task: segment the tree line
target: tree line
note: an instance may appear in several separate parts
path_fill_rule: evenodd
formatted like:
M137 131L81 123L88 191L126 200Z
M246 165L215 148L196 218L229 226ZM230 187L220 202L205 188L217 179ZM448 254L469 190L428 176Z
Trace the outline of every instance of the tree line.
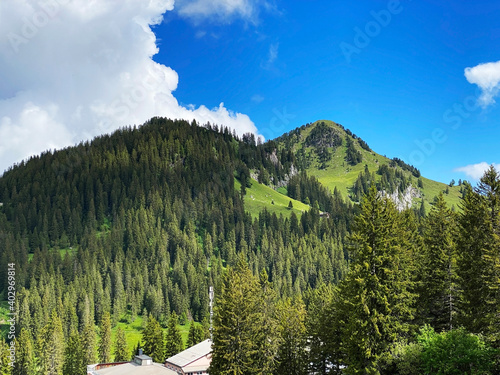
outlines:
M347 241L350 264L346 276L336 284L323 284L293 297L281 297L269 287L265 273L259 277L251 273L243 258L225 273L218 294L214 333L213 359L210 370L214 374L444 374L500 374L500 350L498 318L500 310L500 175L492 166L484 175L476 189L467 186L460 213L455 213L446 206L442 193L436 199L428 215L420 221L413 210L398 212L391 200L381 197L373 184L362 200L360 210Z

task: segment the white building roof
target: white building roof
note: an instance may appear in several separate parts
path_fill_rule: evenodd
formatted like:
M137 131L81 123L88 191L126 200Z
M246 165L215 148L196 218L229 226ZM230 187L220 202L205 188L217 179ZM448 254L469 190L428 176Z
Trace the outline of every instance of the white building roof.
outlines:
M98 375L177 375L177 373L165 367L161 364L155 363L146 366L142 366L132 362L133 363L128 363L114 366L99 370L94 370L94 373Z
M211 347L212 343L210 339L207 339L167 359L166 362L167 362L182 368L195 361L211 353Z

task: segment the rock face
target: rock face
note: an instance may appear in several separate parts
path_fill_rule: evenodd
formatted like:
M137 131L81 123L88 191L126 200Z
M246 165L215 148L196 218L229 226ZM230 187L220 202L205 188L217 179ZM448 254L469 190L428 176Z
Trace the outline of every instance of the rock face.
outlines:
M418 189L410 185L405 190L402 194L399 192L398 188L391 194L389 194L385 191L381 191L380 194L383 197L387 197L395 203L396 207L400 212L411 207L413 202L413 199L417 198L421 198L421 194Z

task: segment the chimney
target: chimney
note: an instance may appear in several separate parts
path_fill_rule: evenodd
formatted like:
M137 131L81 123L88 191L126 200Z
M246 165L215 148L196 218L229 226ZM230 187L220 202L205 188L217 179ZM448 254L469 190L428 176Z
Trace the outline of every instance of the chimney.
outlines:
M143 355L143 350L141 349L139 349L139 353L138 354L139 356Z

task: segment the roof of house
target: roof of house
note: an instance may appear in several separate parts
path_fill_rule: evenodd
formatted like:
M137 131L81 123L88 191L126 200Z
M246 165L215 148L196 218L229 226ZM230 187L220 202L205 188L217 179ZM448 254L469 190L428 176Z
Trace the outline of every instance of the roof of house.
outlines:
M211 347L212 343L210 339L207 339L167 359L166 362L167 362L182 368L186 366L194 361L211 353Z
M177 373L165 367L161 364L155 363L147 366L143 366L133 363L127 363L95 371L93 373L100 375L177 375Z

